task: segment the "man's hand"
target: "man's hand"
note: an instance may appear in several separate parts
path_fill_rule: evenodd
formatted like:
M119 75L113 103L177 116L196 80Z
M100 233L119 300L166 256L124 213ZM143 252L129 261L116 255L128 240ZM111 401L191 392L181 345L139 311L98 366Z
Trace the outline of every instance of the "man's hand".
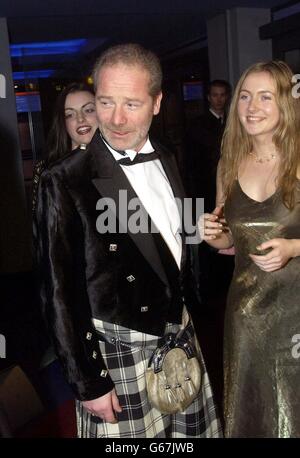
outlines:
M95 416L96 416L109 423L117 423L117 420L115 416L115 412L121 412L122 410L121 406L120 406L118 398L116 394L115 389L106 394L96 399L87 401L82 401L83 407L90 413Z

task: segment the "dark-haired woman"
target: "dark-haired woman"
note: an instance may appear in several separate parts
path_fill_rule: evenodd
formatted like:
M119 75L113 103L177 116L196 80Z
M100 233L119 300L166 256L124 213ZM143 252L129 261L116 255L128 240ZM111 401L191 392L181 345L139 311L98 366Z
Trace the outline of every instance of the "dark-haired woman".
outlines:
M33 199L32 210L35 211L38 185L40 176L45 167L53 162L78 149L85 149L87 144L89 144L98 126L95 108L94 93L92 88L84 83L75 83L68 84L59 95L55 105L54 116L47 143L47 158L36 163L34 172L33 183Z

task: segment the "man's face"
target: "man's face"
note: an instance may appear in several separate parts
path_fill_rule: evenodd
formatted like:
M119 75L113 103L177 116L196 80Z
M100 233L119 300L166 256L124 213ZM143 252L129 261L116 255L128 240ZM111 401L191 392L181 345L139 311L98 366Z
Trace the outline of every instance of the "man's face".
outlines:
M131 66L120 63L112 66L106 66L101 69L98 76L96 96L96 109L101 133L110 146L116 150L132 149L138 152L146 142L153 115L159 114L160 104L162 96L161 92L156 98L149 95L149 84L150 80L149 73L141 67L136 65Z
M209 93L208 98L210 104L210 108L215 112L221 116L224 112L225 106L228 99L228 93L224 87L220 86L212 86Z

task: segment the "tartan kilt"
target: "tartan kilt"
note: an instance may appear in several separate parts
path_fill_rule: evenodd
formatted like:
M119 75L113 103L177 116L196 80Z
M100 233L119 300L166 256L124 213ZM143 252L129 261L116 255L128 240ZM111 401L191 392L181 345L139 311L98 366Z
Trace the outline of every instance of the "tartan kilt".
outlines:
M191 405L182 413L171 414L163 414L151 406L147 398L145 374L151 356L159 343L159 337L129 329L113 324L94 319L94 325L105 341L99 341L100 350L107 368L113 381L122 409L122 413L115 413L119 423L111 424L89 414L82 406L81 401L76 401L77 431L78 437L85 438L179 438L222 437L221 427L212 395L211 387L205 365L193 325L191 327L191 337L197 350L199 360L202 372L202 381L200 390L198 395ZM188 313L184 308L182 325L167 323L165 333L177 333L187 322L189 318Z

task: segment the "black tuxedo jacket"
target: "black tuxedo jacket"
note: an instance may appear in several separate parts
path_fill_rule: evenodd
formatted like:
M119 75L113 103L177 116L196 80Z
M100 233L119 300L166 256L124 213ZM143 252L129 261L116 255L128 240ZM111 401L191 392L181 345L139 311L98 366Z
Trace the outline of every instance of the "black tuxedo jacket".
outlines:
M57 353L61 360L68 380L79 399L84 400L97 398L111 390L114 385L109 376L103 377L105 366L99 348L96 334L92 324L92 317L140 331L161 336L167 321L180 323L184 301L188 306L196 302L191 285L190 259L189 246L185 245L183 236L183 253L180 271L160 234L142 233L135 234L121 230L111 228L105 233L99 233L96 226L97 219L108 209L99 204L100 198L113 199L117 206L111 212L119 216L119 189L127 191L128 201L136 195L125 174L103 142L98 130L87 150L73 153L44 171L40 179L36 211L38 264L41 281L41 293L44 310L50 331L53 337ZM160 155L160 159L172 187L175 197L182 199L184 195L174 156L161 146L152 141L153 146ZM128 219L132 213L128 210Z
M188 128L187 139L187 159L189 191L190 195L194 197L205 197L205 211L211 212L215 208L216 186L216 177L217 167L220 156L220 150L222 138L226 122L225 118L222 124L209 110L203 115L198 117L193 120Z
M220 156L220 150L223 133L226 123L226 119L223 120L223 125L209 110L207 113L195 119L192 123L188 131L190 152L188 152L196 158L201 158L202 163L202 167L199 167L202 171L209 172L213 175L215 173Z

